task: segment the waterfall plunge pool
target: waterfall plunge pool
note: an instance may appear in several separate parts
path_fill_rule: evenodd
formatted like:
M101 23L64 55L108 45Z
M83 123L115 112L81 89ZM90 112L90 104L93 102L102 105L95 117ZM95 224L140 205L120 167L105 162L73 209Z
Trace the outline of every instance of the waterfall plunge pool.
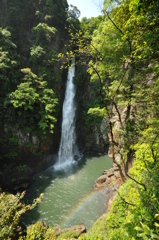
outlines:
M70 227L70 226L78 224L82 222L86 225L88 231L92 225L104 212L106 208L105 204L106 202L106 197L105 190L99 190L101 191L94 190L94 184L97 178L101 175L102 171L108 169L112 167L112 160L106 155L100 155L96 156L90 155L86 155L79 161L71 166L65 171L61 170L57 171L52 167L41 173L37 175L36 180L31 187L27 190L26 194L26 198L29 203L35 198L39 196L42 192L44 195L42 201L32 210L26 213L22 220L27 225L34 223L37 221L46 221L48 225L55 226L59 225L62 228Z

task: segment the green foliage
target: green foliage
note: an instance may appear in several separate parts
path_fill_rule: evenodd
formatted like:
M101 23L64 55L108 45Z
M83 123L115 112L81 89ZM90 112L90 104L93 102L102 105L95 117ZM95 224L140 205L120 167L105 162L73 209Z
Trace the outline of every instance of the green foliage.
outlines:
M154 239L159 239L157 233L156 235L152 229L151 229L146 225L142 223L141 222L141 227L135 227L135 229L138 233L137 232L137 237L141 238L145 240Z
M80 11L76 6L70 5L69 8L68 13L68 17L72 19L73 20L75 20L79 18L80 16Z
M158 203L159 195L159 179L158 175L159 167L159 154L157 149L159 148L159 142L158 127L156 123L154 126L151 123L149 127L144 131L143 131L140 138L139 143L134 146L135 150L135 157L132 169L131 168L130 173L131 179L127 180L127 182L121 186L118 193L116 197L113 201L110 212L106 216L101 218L95 223L90 231L83 239L91 239L95 236L97 237L93 239L120 239L124 240L131 239L159 239L158 217L159 207Z
M9 139L2 137L0 138L0 142L1 148L3 151L1 152L0 159L2 165L1 166L3 169L3 163L7 163L5 162L10 159L12 162L16 157L18 160L18 142L19 140L17 135L11 135L7 138Z
M39 97L40 96L36 93L35 89L30 86L32 84L28 82L24 83L21 83L18 87L17 85L17 90L16 90L10 94L11 103L13 104L14 108L18 108L23 107L24 109L25 110L29 110L27 109L33 110L33 109L32 105L36 102Z
M34 62L35 62L41 58L42 58L45 53L46 53L42 47L40 46L35 46L31 47L31 49L30 56L31 54L30 60Z
M23 198L25 193L23 192L24 193L20 194L19 193L15 195L3 193L0 193L0 239L10 239L14 238L15 234L16 234L16 230L18 227L20 223L20 219L21 215L25 213L27 211L32 209L37 205L40 200L42 196L42 195L34 201L32 205L25 205L22 201Z
M53 240L57 239L56 236L54 229L55 228L49 227L46 232L45 234L45 238L43 239L48 240Z
M69 27L70 27L72 28L74 33L78 30L80 29L80 22L78 18L80 17L80 12L78 8L75 6L71 5L69 6L68 15L67 21L69 25Z
M62 0L58 1L32 1L26 2L23 0L19 2L16 0L11 1L13 2L0 2L0 25L4 27L0 29L0 65L1 69L0 76L1 80L0 87L0 103L1 117L0 121L2 129L7 119L12 115L12 110L4 108L4 103L6 100L6 96L10 93L15 93L19 95L18 98L21 99L20 92L27 98L26 102L31 101L29 106L32 115L34 111L31 106L34 102L36 105L38 95L40 95L30 83L24 83L21 69L29 68L40 78L46 78L48 89L54 90L59 95L58 90L60 86L60 71L58 66L55 66L55 61L57 56L57 52L62 45L62 35L66 36L64 28L66 23L68 6L67 2ZM15 106L20 104L17 99L14 103ZM22 106L27 108L26 104L22 100ZM27 95L27 91L31 94L30 99ZM54 35L58 30L58 36ZM20 110L18 114L22 114ZM12 125L12 121L8 124ZM20 125L21 120L19 122ZM28 116L29 118L29 111Z
M101 109L99 107L97 108L89 108L88 113L89 114L91 114L97 116L101 116L102 118L106 116L106 112L105 108Z
M17 78L19 75L18 64L19 66L19 57L17 53L16 52L16 45L12 42L11 35L10 31L4 28L5 29L0 28L0 46L1 44L0 51L0 70L1 68L0 75L0 80L1 78L0 85L0 109L1 113L0 120L0 126L2 126L4 121L4 116L6 113L3 104L5 100L6 95L10 92L16 88L16 84Z
M60 233L56 227L54 228L50 226L48 227L43 224L43 222L38 222L34 224L33 224L28 227L27 232L26 238L23 239L30 240L53 240L57 239L61 240L68 239L78 239L79 237L79 232L78 230L66 229L60 230Z
M87 19L86 17L82 18L81 23L81 28L83 33L85 37L90 38L91 38L92 33L93 35L94 30L98 29L98 27L103 19L102 16L99 16L95 18L94 17Z
M27 233L26 240L34 240L41 239L41 240L45 239L44 237L46 230L45 226L40 222L38 222L35 224L30 225L28 229L27 228Z
M18 117L19 118L21 119L21 123L19 120L19 128L24 128L21 126L25 125L25 129L27 127L33 130L33 131L37 130L35 126L31 126L36 123L35 122L35 118L38 123L39 129L41 129L42 133L45 134L49 131L53 133L54 124L56 121L56 117L53 115L56 115L56 107L58 102L52 89L46 88L47 86L47 82L39 78L33 73L32 73L30 69L22 69L22 72L25 74L24 78L24 82L17 86L17 90L16 90L10 94L7 101L6 102L6 107L8 104L12 104L15 110L14 114L16 114L17 112L16 118L16 122ZM31 116L31 112L34 112L34 115ZM30 118L28 120L28 115L30 115Z
M39 42L44 43L51 42L52 35L53 37L56 31L57 30L53 27L49 27L46 23L40 23L35 27L33 28L33 32L34 30L37 34L36 35L36 43Z
M54 34L56 30L54 29L56 28L50 27L46 24L44 23L40 23L35 27L34 26L33 31L36 31L41 34L42 33Z
M72 231L64 233L61 234L59 239L61 240L68 239L68 240L71 239L78 239L79 234L78 230L76 233L76 231L70 232Z

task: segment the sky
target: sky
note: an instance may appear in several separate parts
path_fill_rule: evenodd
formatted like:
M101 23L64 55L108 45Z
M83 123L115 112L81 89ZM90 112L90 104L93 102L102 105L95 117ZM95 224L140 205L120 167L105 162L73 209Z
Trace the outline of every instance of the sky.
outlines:
M100 11L100 7L99 7L102 1L100 0L67 0L67 1L69 5L71 4L75 6L80 10L81 14L80 19L79 17L80 21L83 17L92 18L90 17L95 17L101 15Z

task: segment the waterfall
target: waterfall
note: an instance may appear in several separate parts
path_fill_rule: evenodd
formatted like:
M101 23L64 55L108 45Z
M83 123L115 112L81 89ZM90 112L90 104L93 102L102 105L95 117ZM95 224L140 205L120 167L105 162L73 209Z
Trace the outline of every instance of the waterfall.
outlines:
M73 58L71 66L69 68L68 72L66 88L62 114L63 115L62 124L62 129L61 140L58 155L58 160L54 168L58 167L56 168L66 167L64 166L69 165L74 162L75 162L75 156L78 156L78 149L76 145L76 135L75 131L76 113L76 105L75 100L76 88L74 84L75 68L75 58Z

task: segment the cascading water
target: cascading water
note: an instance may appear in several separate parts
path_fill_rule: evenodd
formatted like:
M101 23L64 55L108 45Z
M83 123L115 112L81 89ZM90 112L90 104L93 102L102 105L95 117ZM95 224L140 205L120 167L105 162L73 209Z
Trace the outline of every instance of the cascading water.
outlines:
M63 107L62 132L61 137L61 141L58 154L58 161L54 166L39 174L31 187L27 192L28 198L30 202L42 192L44 193L43 201L35 208L24 216L23 220L25 224L31 224L38 221L47 221L47 223L53 226L61 226L61 228L67 228L80 223L80 222L84 222L88 230L97 219L100 216L105 212L105 204L108 199L106 201L106 194L105 190L97 191L93 189L94 182L103 170L112 167L112 160L108 157L100 155L96 157L92 155L84 156L78 164L75 163L82 157L79 153L76 143L75 125L76 119L76 106L75 99L76 89L73 80L75 73L75 60L74 58L71 67L69 68L66 87L65 97Z
M78 156L78 149L76 145L75 120L76 122L76 107L75 100L76 88L74 84L75 68L75 58L73 58L71 66L69 68L68 72L66 88L65 97L63 105L63 110L62 115L63 113L62 125L62 129L61 140L58 155L58 160L54 168L60 168L66 166L64 165L69 165L75 161L74 159L77 154Z

